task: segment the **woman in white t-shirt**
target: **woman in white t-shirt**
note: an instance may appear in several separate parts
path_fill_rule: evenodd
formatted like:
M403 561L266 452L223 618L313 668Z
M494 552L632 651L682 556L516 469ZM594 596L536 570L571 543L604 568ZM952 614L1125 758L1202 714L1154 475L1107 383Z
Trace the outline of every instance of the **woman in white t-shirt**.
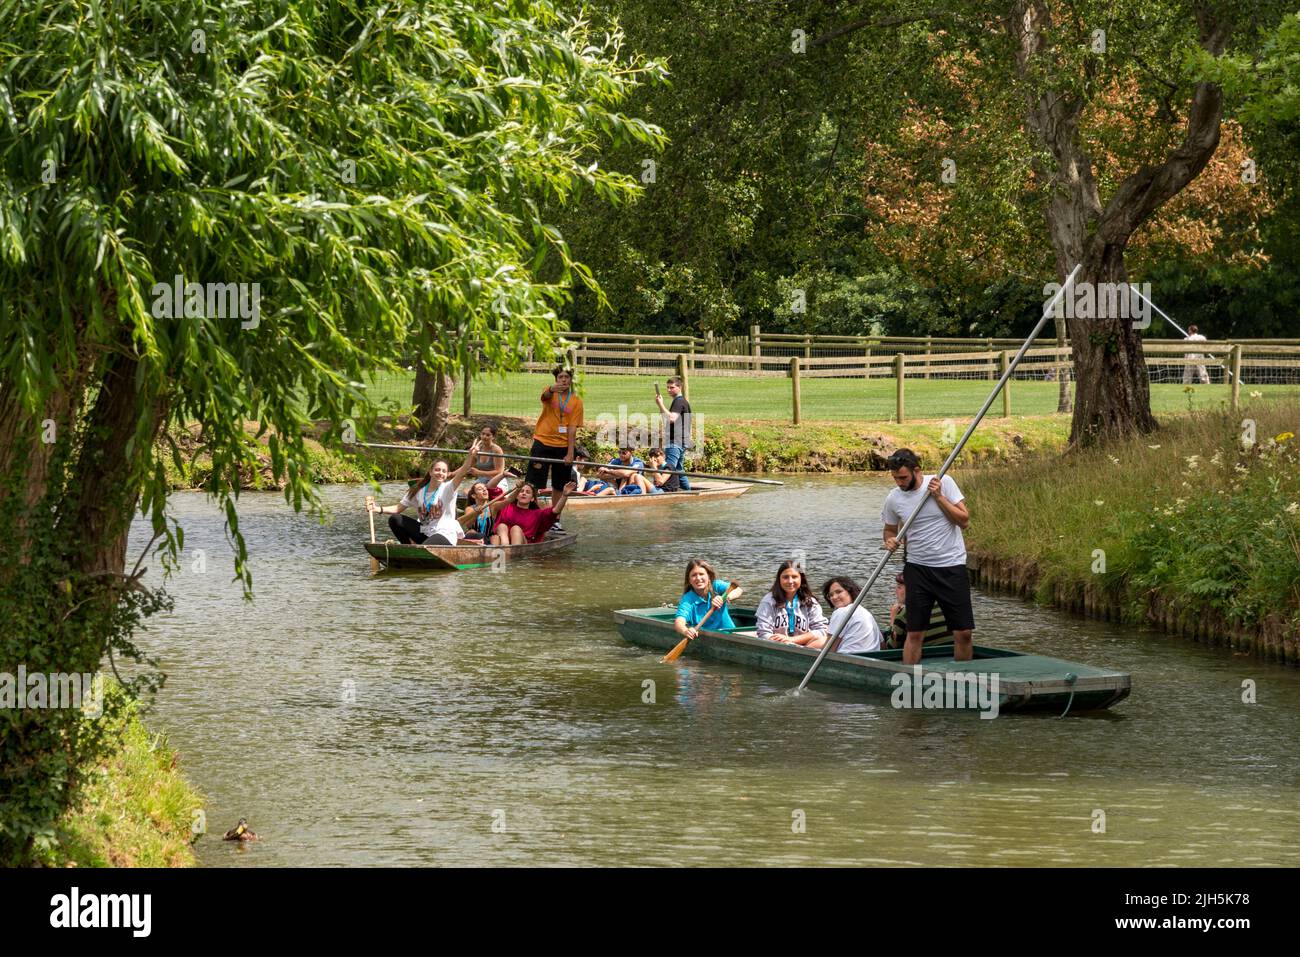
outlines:
M389 526L397 540L403 544L428 545L455 545L462 536L462 529L456 516L456 493L459 484L468 472L480 446L479 440L475 440L468 451L464 462L455 473L450 473L446 460L437 460L416 487L410 489L397 505L389 507L371 503L370 509L381 514L390 513ZM417 519L401 514L408 508L415 508Z
M839 640L832 650L846 654L881 650L883 642L883 636L873 616L865 607L859 606L840 631L840 627L861 589L850 577L838 576L827 581L823 587L823 595L827 602L834 610L829 618L828 636L834 636L839 629ZM808 643L807 647L820 649L827 639L817 639Z

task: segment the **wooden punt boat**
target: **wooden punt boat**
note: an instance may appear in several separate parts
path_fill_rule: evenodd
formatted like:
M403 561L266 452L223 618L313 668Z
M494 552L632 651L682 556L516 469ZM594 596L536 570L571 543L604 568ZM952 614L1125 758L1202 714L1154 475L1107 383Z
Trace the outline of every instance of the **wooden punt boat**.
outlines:
M366 551L385 568L451 571L492 566L496 561L513 562L556 551L574 545L577 535L570 533L550 533L541 542L514 546L501 546L461 544L455 546L437 545L409 545L392 542L364 543Z
M944 686L928 707L971 708L976 697L968 675L975 675L990 696L996 686L998 711L1047 710L1060 713L1105 709L1129 696L1131 675L1049 657L977 645L971 661L953 662L951 643L927 645L923 651L919 683L915 667L902 664L902 649L850 654L828 653L814 677L813 682L857 689L889 698L897 695L911 707L921 706L921 689L928 683ZM754 610L734 608L731 613L737 627L729 631L705 630L686 647L685 655L802 677L814 661L818 651L757 638L754 632ZM667 652L681 639L672 626L676 609L661 607L617 610L614 615L621 637L636 645ZM906 697L916 682L916 697Z
M745 483L706 480L693 483L690 491L668 492L653 494L597 496L574 495L567 500L564 510L596 510L614 508L653 507L665 507L735 498L750 490L751 486ZM543 490L538 499L549 500L549 490Z

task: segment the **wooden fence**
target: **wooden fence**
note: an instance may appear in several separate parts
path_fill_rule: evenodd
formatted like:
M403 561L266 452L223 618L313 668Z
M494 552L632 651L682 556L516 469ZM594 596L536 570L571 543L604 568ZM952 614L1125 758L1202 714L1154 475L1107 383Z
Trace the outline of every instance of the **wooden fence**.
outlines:
M907 379L972 379L993 382L1002 374L1021 343L1017 340L992 340L998 348L970 351L969 343L984 344L990 340L943 340L941 350L916 354L884 350L896 348L897 341L873 340L852 355L809 357L763 353L761 343L745 354L675 351L668 346L681 346L688 337L632 337L634 349L617 349L611 341L566 349L566 362L586 375L680 375L689 382L692 377L787 377L791 384L791 420L797 424L802 418L802 381L809 379L836 378L895 379L895 422L906 422ZM1175 381L1201 369L1220 369L1222 379L1231 384L1231 406L1238 409L1242 382L1300 384L1300 340L1252 340L1238 343L1145 341L1143 347L1148 369ZM1056 381L1072 375L1071 349L1053 345L1029 349L1012 380ZM1002 394L1001 415L1011 416L1013 391L1010 382ZM521 365L527 371L548 372L554 363L529 361Z

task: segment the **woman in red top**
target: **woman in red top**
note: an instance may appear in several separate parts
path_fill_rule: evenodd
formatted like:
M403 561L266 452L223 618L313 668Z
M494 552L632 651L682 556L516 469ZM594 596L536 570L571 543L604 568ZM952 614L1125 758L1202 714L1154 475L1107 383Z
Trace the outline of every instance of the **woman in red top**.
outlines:
M551 507L539 508L535 486L525 481L510 494L516 499L502 509L492 534L492 543L498 545L519 545L539 542L557 521L569 495L576 491L576 483L570 481L555 498Z

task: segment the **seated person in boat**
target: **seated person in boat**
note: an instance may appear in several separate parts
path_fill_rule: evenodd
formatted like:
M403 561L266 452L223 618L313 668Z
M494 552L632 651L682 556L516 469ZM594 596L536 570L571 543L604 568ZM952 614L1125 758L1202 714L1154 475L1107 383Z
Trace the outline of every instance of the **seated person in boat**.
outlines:
M723 601L731 582L719 580L712 566L704 560L692 559L687 564L684 579L684 592L678 604L674 627L678 634L693 640L698 634L698 629L707 614L706 630L727 630L736 627L727 607L729 600L740 598L744 590L737 588L732 591L727 603Z
M775 581L770 591L764 595L756 610L756 633L759 638L807 646L812 640L826 640L828 622L812 593L800 564L788 559L780 565Z
M534 544L541 541L552 527L556 525L568 497L576 491L576 484L571 481L552 499L552 505L545 508L538 506L536 488L531 483L524 481L506 499L511 499L500 512L491 539L495 545L511 545Z
M480 452L474 457L469 473L470 478L486 481L491 480L499 475L504 479L505 471L505 462L503 449L496 442L496 426L486 425L480 430L479 441ZM505 494L498 478L497 482L488 486L491 497L495 498Z
M648 464L644 476L651 484L651 491L655 493L664 492L673 492L681 490L680 481L681 477L668 470L666 464L666 455L663 449L655 448L648 451Z
M490 541L499 510L514 500L514 496L501 493L499 483L505 478L505 471L495 473L488 482L476 481L470 488L467 495L467 508L461 515L459 521L463 530L463 538L470 541L485 542ZM495 490L496 496L491 495Z
M391 513L388 526L401 544L430 545L455 545L461 537L462 530L456 516L456 490L470 468L478 449L477 439L470 447L463 463L454 473L450 473L448 463L440 459L435 461L420 483L411 488L396 506L379 506L372 501L368 508L379 513ZM402 514L408 508L415 508L416 518Z
M635 449L630 446L626 446L620 449L619 455L598 470L598 477L614 486L618 494L641 494L647 492L650 484L643 474L646 462L635 454Z
M892 649L904 647L907 633L906 610L906 590L904 574L900 571L896 576L896 599L890 609L890 625L889 634L884 647ZM931 611L929 627L924 633L923 644L951 642L953 634L945 619L942 609L936 605Z
M883 642L882 634L874 617L866 608L860 605L846 621L848 610L862 590L852 578L837 575L825 583L822 590L825 600L833 610L827 627L828 637L840 634L832 651L848 654L880 650ZM805 646L811 648L821 648L826 642L821 639L812 639Z
M579 467L575 465L573 469L577 490L575 494L590 496L611 496L617 493L614 486L608 482L601 479L587 479L582 476ZM584 447L578 446L577 451L578 461L590 461L590 454Z

